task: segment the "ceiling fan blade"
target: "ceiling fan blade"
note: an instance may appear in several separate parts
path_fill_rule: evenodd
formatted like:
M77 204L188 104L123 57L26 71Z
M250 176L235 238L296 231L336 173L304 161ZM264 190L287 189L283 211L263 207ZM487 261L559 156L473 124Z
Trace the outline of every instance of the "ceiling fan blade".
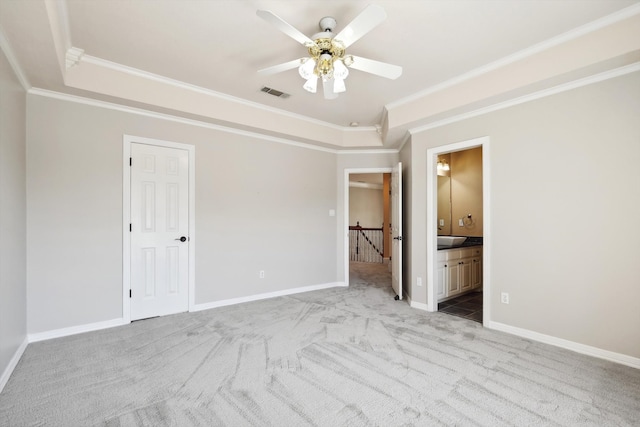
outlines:
M395 79L401 76L403 70L401 66L394 65L361 57L353 56L353 63L348 67L355 69L390 79Z
M334 80L332 79L323 80L323 86L324 98L329 100L338 98L338 94L334 92L333 87L334 89Z
M262 69L258 70L258 74L269 75L278 73L299 67L305 58L300 58L291 61L279 64Z
M256 14L263 19L273 25L285 34L289 36L300 43L306 46L310 44L314 44L313 40L308 37L295 28L279 17L270 11L266 10L257 10Z
M387 15L385 11L382 7L375 5L370 5L365 9L351 22L334 37L334 39L342 42L345 48L348 47L386 19Z

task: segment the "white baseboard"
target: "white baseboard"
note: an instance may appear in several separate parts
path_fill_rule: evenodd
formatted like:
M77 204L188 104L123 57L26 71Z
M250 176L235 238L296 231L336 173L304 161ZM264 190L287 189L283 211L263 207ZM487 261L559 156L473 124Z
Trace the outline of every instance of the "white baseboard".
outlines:
M73 335L82 333L95 331L108 328L125 325L131 323L121 318L88 324L59 329L31 334L28 335L28 341L29 343Z
M423 303L421 303L414 301L406 294L405 293L405 297L410 306L410 307L426 311L430 311L428 309L428 305Z
M224 306L288 295L336 287L344 287L347 285L343 282L335 282L331 283L295 288L238 298L195 305L189 310L193 312ZM30 334L27 337L29 343L67 336L125 325L131 323L121 318L111 320L47 331Z
M421 309L419 310L429 311L428 309L428 305L426 304L413 301L410 301L410 305L412 308Z
M27 346L28 342L27 336L18 348L11 359L8 365L5 369L0 377L0 393L8 381L24 352Z
M484 324L485 327L496 330L508 333L528 339L552 345L587 355L607 360L635 368L640 370L640 358L630 356L575 342L529 330L508 325L497 322L491 321Z
M307 286L260 294L252 295L244 297L234 298L230 299L199 304L195 304L190 311L195 312L220 307L238 304L277 297L325 289L336 287L347 287L346 283L342 282L333 282L324 284Z

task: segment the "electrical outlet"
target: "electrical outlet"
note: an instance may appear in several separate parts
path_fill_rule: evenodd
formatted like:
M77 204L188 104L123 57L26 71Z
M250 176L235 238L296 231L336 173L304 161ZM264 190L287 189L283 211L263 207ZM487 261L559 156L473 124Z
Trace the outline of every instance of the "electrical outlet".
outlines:
M502 292L501 295L501 302L505 304L509 304L509 294L505 292Z
M422 282L422 278L421 277L417 277L417 285L418 287L422 287L423 286Z
M264 270L260 270L259 273L259 278L264 279L265 277L265 272Z

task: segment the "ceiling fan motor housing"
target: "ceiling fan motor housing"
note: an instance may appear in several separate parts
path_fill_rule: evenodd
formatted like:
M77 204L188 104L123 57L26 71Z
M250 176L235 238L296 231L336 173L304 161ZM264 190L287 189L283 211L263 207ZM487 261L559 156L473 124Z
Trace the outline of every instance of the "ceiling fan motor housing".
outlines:
M337 24L337 22L334 17L327 16L320 19L319 24L321 31L326 32L332 32L335 28Z

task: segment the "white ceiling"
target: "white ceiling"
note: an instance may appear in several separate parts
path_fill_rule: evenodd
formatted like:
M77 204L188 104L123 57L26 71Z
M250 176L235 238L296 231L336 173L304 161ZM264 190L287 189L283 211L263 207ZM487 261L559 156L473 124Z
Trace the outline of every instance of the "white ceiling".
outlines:
M397 105L430 88L633 5L639 0L381 0L377 1L201 0L133 0L129 1L85 0L0 0L0 25L9 46L30 85L37 88L107 100L195 117L199 114L180 107L158 103L155 107L145 98L118 99L114 91L102 90L96 81L91 87L65 84L59 53L60 40L84 51L84 55L171 79L248 102L254 107L260 105L341 127L348 127L351 122L359 122L361 127L384 125L385 105ZM319 18L329 15L337 19L337 33L370 3L381 5L389 17L348 49L348 53L402 66L404 75L394 81L352 70L346 82L348 91L334 100L324 100L321 93L311 94L302 89L303 82L295 69L271 76L258 76L257 69L306 56L306 49L257 16L257 9L270 10L307 35L317 33ZM288 99L280 99L260 92L263 85L291 94Z

